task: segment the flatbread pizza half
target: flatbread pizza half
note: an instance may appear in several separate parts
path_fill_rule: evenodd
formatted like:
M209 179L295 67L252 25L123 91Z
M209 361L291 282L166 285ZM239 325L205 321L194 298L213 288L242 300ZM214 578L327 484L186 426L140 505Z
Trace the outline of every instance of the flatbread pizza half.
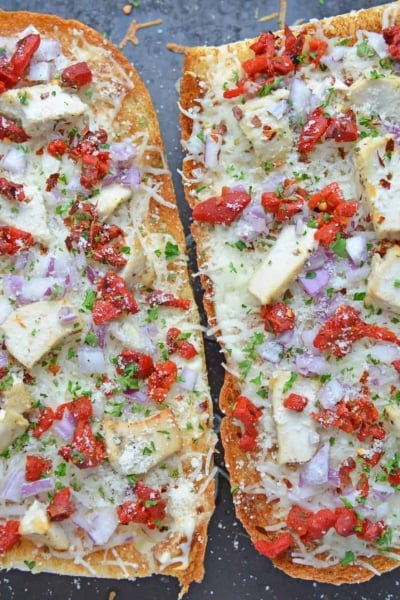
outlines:
M114 578L134 578L158 573L178 577L183 595L192 581L202 580L207 527L214 505L212 408L204 364L201 327L189 280L183 234L155 111L149 95L133 66L103 36L84 25L50 15L0 11L0 339L0 567Z
M182 142L186 155L183 166L183 181L193 216L192 224L210 328L224 351L226 375L219 402L223 412L222 437L237 513L258 550L291 576L336 584L363 581L398 566L400 542L399 484L400 388L400 326L399 116L400 2L300 25L220 47L187 48L180 91Z

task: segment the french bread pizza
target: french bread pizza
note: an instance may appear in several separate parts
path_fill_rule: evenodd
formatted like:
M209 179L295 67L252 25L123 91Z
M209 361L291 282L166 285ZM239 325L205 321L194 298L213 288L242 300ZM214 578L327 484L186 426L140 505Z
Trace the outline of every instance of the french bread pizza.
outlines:
M400 2L283 29L278 33L264 32L255 38L217 47L186 48L180 92L182 143L185 151L183 178L187 200L192 209L192 226L210 331L220 344L226 372L219 403L224 416L221 431L236 511L257 550L290 576L335 584L361 582L398 566L400 546L400 375L400 223L399 219L400 113Z
M183 595L192 581L202 580L207 527L214 506L212 409L204 363L201 328L190 285L183 232L155 112L149 94L134 68L103 36L84 25L49 15L0 11L0 340L0 567L67 574L130 579L158 573L178 577Z

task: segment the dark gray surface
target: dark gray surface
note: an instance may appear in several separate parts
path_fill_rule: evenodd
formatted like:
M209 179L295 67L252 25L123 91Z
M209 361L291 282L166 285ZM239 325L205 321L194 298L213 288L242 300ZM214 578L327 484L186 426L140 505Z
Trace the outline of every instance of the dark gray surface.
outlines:
M138 31L139 46L128 44L123 51L133 63L151 92L158 114L181 211L187 226L188 216L178 172L182 157L179 139L177 98L176 88L182 65L182 56L166 51L166 43L171 42L186 45L209 44L215 45L257 35L264 29L276 29L278 25L275 20L262 25L258 19L278 10L279 0L252 1L228 0L206 0L194 2L183 0L142 0L128 17L121 11L125 0L1 0L1 8L11 10L28 10L54 13L66 18L76 18L105 34L117 45L122 39L132 18L140 22L162 18L163 24ZM276 569L253 549L243 529L236 519L229 492L229 483L220 475L216 511L210 526L205 578L201 584L193 584L184 600L224 599L235 600L394 600L400 597L400 573L394 572L374 579L369 583L352 586L347 585L339 587L292 579ZM176 600L179 588L174 579L162 577L140 580L133 582L53 576L46 574L35 575L12 571L0 575L0 600L7 600L98 600L107 600L111 591L116 591L116 600ZM382 3L365 0L288 0L287 21L289 25L300 19L320 18ZM223 370L217 366L220 360L214 341L207 341L213 398L217 396ZM217 462L223 466L221 454Z

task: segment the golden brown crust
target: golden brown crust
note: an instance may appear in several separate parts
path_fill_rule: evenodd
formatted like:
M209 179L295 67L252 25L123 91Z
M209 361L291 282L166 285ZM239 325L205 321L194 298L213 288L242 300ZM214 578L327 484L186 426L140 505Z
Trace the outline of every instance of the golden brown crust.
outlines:
M26 11L10 12L0 10L1 35L8 36L19 33L31 24L44 36L60 40L65 56L71 56L71 39L77 37L91 46L104 49L110 59L107 65L99 61L89 64L94 75L104 79L104 69L112 78L112 64L116 64L124 73L130 84L124 92L124 98L114 123L116 130L120 131L122 136L144 131L148 136L148 144L157 149L146 154L149 166L159 167L164 148L154 107L148 91L131 63L109 42L99 33L75 20L66 20L53 15L31 13ZM114 549L97 551L86 557L83 563L68 559L52 557L43 549L39 549L27 540L23 540L4 556L0 557L0 567L28 569L24 561L33 559L35 563L34 572L45 571L61 574L115 578L135 578L160 573L177 577L182 587L181 594L186 592L191 582L202 580L204 573L204 557L207 540L207 526L214 507L214 482L212 478L203 494L202 514L194 532L188 568L182 568L179 562L164 569L152 558L141 553L129 542ZM183 254L185 238L178 211L158 203L152 198L147 223L148 230L172 233ZM160 184L159 193L166 202L176 206L176 200L170 174L160 173L157 177ZM187 273L183 268L180 272L182 283L182 297L193 299L192 291ZM199 451L207 453L206 441L199 441ZM106 100L103 106L97 105L98 111L107 110Z
M225 461L229 472L236 513L252 539L253 543L266 537L263 527L274 521L273 517L274 505L265 503L265 495L253 495L235 491L258 482L258 477L246 452L241 452L237 444L240 432L232 416L232 408L238 394L238 381L227 371L219 399L219 405L224 414L221 426L221 436L225 453ZM381 31L383 13L391 6L396 17L396 23L400 23L400 1L381 6L302 25L299 29L311 31L321 28L327 37L345 37L354 42L357 30ZM196 100L204 95L204 89L200 83L213 59L217 61L218 47L194 47L186 50L180 92L180 103L185 112L199 105ZM293 577L307 579L334 584L357 583L369 580L373 575L372 570L353 565L335 565L323 570L293 563L288 554L283 554L272 561L276 566ZM202 282L205 291L204 298L204 306L211 326L217 328L215 308L212 301L212 282L203 275ZM396 568L397 562L381 556L376 556L368 561L379 574ZM226 46L232 48L242 61L252 56L249 46L255 39L242 41ZM182 112L180 120L183 140L190 138L193 121ZM194 223L192 227L193 236L199 247L203 247L202 241L206 235L201 225ZM185 190L187 201L192 209L196 204L196 197L191 186L186 183ZM189 182L192 169L198 165L188 159L184 164L183 175ZM200 269L205 258L200 252L198 258Z

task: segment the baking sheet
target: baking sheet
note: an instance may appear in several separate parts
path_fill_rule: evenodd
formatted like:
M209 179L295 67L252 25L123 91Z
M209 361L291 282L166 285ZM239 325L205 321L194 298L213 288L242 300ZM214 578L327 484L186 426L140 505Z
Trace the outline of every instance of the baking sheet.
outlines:
M151 92L158 115L179 205L186 227L189 220L179 173L182 157L178 121L177 86L184 57L166 50L166 43L186 45L219 44L255 36L265 29L278 29L277 19L262 23L261 18L279 11L279 0L134 0L131 15L126 15L123 11L125 0L1 0L0 7L7 10L27 10L52 13L67 18L75 18L97 29L118 45L125 35L132 20L143 23L159 19L163 22L137 31L138 46L129 42L122 50L134 65ZM245 532L235 517L227 480L224 476L223 454L220 447L217 462L221 469L218 479L216 510L209 529L209 542L205 562L206 574L202 584L193 584L184 600L222 599L237 600L337 600L394 600L400 596L400 571L376 577L369 583L339 587L292 579L276 569L253 549ZM12 571L0 573L0 600L40 599L45 600L109 600L110 592L115 592L115 600L176 600L179 592L177 581L167 577L155 577L133 581L114 581L90 578L75 578ZM287 23L291 25L298 20L317 19L379 4L385 2L362 0L287 0ZM222 379L221 355L214 340L210 339L206 343L212 393L215 404ZM216 428L219 420L218 410L216 406Z

